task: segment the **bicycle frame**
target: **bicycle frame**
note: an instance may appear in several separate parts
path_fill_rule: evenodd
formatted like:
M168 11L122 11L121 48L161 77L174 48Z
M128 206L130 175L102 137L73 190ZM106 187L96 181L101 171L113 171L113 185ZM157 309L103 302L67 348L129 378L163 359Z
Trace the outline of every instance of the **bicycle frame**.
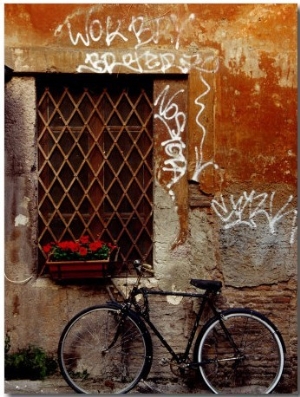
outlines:
M179 364L183 363L188 358L193 341L203 313L208 304L214 315L218 316L219 312L213 304L210 298L211 292L206 290L205 293L181 292L150 290L144 287L140 288L134 287L131 292L129 298L125 301L124 308L129 309L133 306L137 315L142 318L154 333L175 361ZM150 319L149 312L149 308L148 295L172 296L189 297L201 298L202 300L187 342L185 350L183 354L176 354L174 350L164 338L163 336ZM135 297L138 295L143 295L144 305L137 304ZM202 363L186 363L185 367L198 366L204 364ZM221 314L220 319L221 321Z
M107 291L111 299L105 304L100 304L84 309L73 317L65 327L61 335L58 348L59 365L65 380L74 390L85 393L104 392L126 393L135 387L141 379L147 379L152 367L154 347L151 335L155 334L168 357L162 360L162 364L169 364L172 372L179 377L186 377L189 369L198 370L205 384L216 394L228 391L240 394L251 392L255 394L270 393L278 384L284 368L284 343L280 334L275 325L262 314L248 308L231 308L222 310L214 298L221 292L222 282L215 280L190 279L190 284L198 289L187 292L176 292L147 288L139 283L144 271L152 272L149 264L143 264L138 260L133 263L137 271L137 281L131 280L112 280L111 285L106 285ZM188 334L183 340L178 336L183 344L180 348L163 338L164 328L158 329L155 324L160 328L162 324L154 317L154 324L150 318L150 308L155 309L156 303L147 298L156 295L201 300L193 312L193 318L189 321ZM89 375L89 379L76 375L84 370ZM185 305L179 304L184 310Z

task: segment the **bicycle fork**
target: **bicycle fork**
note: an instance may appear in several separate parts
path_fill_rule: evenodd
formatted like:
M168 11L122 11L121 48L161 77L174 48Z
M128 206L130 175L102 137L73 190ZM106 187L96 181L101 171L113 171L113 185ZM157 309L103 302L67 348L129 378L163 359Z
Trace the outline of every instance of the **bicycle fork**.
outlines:
M120 309L120 311L122 314L120 320L118 321L118 325L113 339L109 346L102 350L102 355L104 355L108 353L110 349L114 346L118 339L121 334L122 329L125 322L125 320L127 316L127 310Z

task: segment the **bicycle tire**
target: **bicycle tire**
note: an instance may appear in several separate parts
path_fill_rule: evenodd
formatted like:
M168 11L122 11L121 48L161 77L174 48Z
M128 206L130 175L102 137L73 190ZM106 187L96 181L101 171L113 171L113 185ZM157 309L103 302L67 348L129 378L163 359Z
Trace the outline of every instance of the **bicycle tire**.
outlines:
M222 312L221 317L224 324L234 342L242 354L240 358L234 353L233 348L226 335L217 316L207 322L204 326L195 343L194 358L199 364L200 373L207 386L216 394L268 394L272 392L280 380L283 371L284 363L285 346L281 335L273 323L263 315L250 309L230 309Z
M58 348L58 360L61 373L70 387L78 393L89 394L121 394L126 393L136 386L139 381L147 376L150 370L152 362L152 341L149 333L143 321L132 311L127 314L116 342L108 349L114 338L121 316L121 306L117 304L110 304L93 306L80 312L71 319L65 327L60 338Z

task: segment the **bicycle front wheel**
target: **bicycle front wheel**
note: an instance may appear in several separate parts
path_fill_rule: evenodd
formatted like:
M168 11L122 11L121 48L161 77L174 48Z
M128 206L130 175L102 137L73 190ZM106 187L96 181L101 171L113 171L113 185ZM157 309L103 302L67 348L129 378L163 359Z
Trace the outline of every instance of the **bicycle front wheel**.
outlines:
M197 340L195 347L195 358L199 363L200 372L207 386L216 394L268 394L277 386L283 371L285 347L281 335L271 321L259 313L246 309L231 309L221 313L222 322L218 317L213 318L204 327Z
M121 306L108 304L91 307L80 312L67 324L60 338L58 350L58 357L61 373L68 384L78 393L91 394L114 394L127 393L138 383L141 378L147 376L151 366L152 358L152 344L150 336L143 322L132 312L128 313L124 319L121 313ZM121 317L122 321L120 326Z

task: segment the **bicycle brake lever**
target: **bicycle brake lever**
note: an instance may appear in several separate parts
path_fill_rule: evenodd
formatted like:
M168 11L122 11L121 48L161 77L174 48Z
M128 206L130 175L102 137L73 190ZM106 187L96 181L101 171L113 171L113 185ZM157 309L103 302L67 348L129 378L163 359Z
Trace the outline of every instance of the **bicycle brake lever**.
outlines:
M152 266L148 264L142 263L143 262L139 259L137 259L133 261L133 264L135 268L138 273L142 273L143 269L144 270L150 273L154 274L154 272Z
M142 266L142 268L150 273L154 274L154 271L152 266L148 264L143 263Z

